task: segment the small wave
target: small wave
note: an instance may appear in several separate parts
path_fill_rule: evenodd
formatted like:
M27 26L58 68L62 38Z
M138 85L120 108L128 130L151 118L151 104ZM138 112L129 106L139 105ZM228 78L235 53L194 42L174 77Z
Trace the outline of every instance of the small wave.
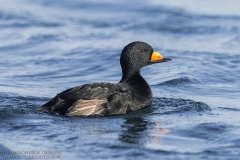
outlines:
M186 77L179 77L181 78L177 78L169 80L168 80L160 84L161 85L176 85L188 83L191 83L192 81L190 78Z
M34 42L38 43L37 42L39 43L44 42L50 43L48 42L55 41L61 41L61 39L59 35L47 34L37 34L39 35L34 35L28 38L29 42L30 43Z
M224 107L217 107L223 110L232 111L234 111L239 112L240 110L240 108L236 108Z
M0 97L1 101L0 104L0 119L4 118L3 119L11 117L12 115L19 114L26 114L31 113L33 112L35 107L37 107L34 104L27 101L26 100L36 101L36 99L31 97L26 98L15 95L10 94L0 93Z
M201 111L211 111L211 108L206 103L194 101L189 99L185 99L167 98L155 98L154 97L152 106L155 111L156 108L157 112L156 110L157 113L165 114L178 113L192 111L200 112Z
M188 129L183 130L179 131L178 132L179 135L184 136L196 138L203 139L214 139L217 137L214 135L219 134L223 134L227 132L230 127L229 126L225 124L213 123L202 123L200 124L195 126Z

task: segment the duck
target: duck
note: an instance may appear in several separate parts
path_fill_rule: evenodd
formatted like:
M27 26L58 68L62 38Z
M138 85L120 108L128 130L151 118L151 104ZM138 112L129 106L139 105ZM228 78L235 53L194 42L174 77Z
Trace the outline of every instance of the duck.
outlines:
M47 111L51 113L56 113L62 115L68 116L89 117L109 116L116 115L121 115L128 114L151 105L152 101L152 92L150 86L142 76L140 72L140 69L146 66L159 63L172 61L170 58L164 58L159 52L155 52L151 46L145 42L137 41L129 44L124 47L121 54L120 59L120 63L122 70L122 77L120 81L116 84L107 82L100 82L80 85L66 90L58 94L53 98L49 101L37 109L41 111Z

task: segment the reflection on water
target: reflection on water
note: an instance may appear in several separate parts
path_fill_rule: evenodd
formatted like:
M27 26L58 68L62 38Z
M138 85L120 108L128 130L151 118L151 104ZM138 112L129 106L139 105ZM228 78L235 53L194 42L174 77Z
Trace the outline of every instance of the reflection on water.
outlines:
M123 132L120 136L119 140L126 143L137 144L143 144L146 142L160 143L161 141L161 137L162 135L170 133L172 131L168 128L165 128L165 122L150 122L147 120L141 117L128 117L127 119L126 117L126 122L122 125L123 131Z
M129 117L131 118L126 118L126 122L122 125L123 131L122 136L121 134L119 140L123 142L128 143L141 144L143 139L143 136L146 136L146 131L148 123L149 122L145 120L141 117Z
M149 129L150 135L151 138L148 141L148 143L161 143L162 141L162 136L165 134L171 133L171 129L165 127L166 123L165 125L165 122L154 122L153 124L152 122L152 127L153 125L152 129Z

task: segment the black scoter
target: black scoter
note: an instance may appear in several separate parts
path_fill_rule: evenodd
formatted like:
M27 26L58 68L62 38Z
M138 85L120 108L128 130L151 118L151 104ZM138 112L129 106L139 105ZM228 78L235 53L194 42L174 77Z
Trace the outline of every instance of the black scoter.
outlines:
M120 63L122 68L122 78L119 83L115 84L102 82L98 83L85 84L68 89L58 94L52 99L48 102L42 106L37 109L40 110L46 110L68 116L79 116L83 117L94 116L106 116L123 114L127 114L150 105L152 102L152 92L148 84L142 76L141 77L140 70L141 68L152 64L170 61L172 59L165 58L157 52L154 52L152 47L148 44L144 42L136 41L138 42L133 42L124 47L122 51L120 59Z

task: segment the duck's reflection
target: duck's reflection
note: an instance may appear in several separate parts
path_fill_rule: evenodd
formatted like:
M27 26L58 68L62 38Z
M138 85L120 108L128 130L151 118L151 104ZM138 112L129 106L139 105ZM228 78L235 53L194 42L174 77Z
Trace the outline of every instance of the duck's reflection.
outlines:
M120 134L119 140L122 142L134 144L143 144L147 142L148 143L157 143L161 142L161 138L163 134L166 134L171 132L172 131L168 128L164 127L166 123L162 122L151 122L141 117L129 117L125 119L127 120L126 121L122 126L123 129L122 134Z
M141 143L142 140L140 139L143 137L144 133L145 132L147 128L148 122L146 121L141 117L129 117L131 118L126 118L126 122L122 125L123 131L121 135L120 136L119 140L126 143L132 143L137 144Z

